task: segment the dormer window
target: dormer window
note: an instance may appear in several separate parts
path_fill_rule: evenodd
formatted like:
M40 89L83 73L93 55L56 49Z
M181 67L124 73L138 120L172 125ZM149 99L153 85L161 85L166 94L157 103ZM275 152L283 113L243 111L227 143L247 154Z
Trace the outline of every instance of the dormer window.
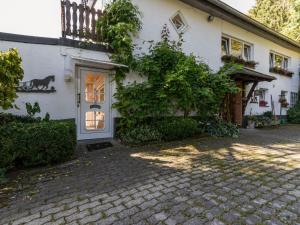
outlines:
M178 12L173 15L175 16L172 16L170 20L175 29L178 33L181 33L185 31L187 27L187 23L184 17L180 11L178 11Z

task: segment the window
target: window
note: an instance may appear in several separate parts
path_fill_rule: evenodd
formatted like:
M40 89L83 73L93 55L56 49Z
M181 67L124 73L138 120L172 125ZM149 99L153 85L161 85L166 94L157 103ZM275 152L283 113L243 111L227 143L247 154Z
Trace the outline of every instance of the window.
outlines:
M270 68L275 68L273 67L280 68L286 70L288 70L289 64L289 57L284 56L276 53L271 52L270 55Z
M228 38L222 37L222 56L227 55L231 54L229 52L229 39Z
M85 122L86 126L85 124L87 130L100 130L105 128L105 119L104 121L105 114L103 112L99 112L91 111L90 112L86 112Z
M299 96L298 97L298 93L294 92L291 92L291 98L290 103L291 107L293 107L297 104Z
M236 57L242 58L243 56L243 43L239 41L232 39L231 42L231 55L235 56Z
M244 44L244 59L248 61L252 60L251 59L251 46L246 44Z
M268 102L266 100L266 96L268 89L266 89L262 88L258 90L259 100L259 106L262 107L268 107Z
M177 12L170 20L171 20L171 22L178 33L184 32L185 31L187 27L187 23L183 16L181 12Z
M91 103L100 103L104 102L105 98L105 77L102 75L97 75L89 74L86 76L85 83L85 98L86 102Z
M242 41L227 37L222 37L222 43L221 41L222 51L222 56L227 55L231 55L238 58L241 58L247 61L251 61L252 59L252 48L253 48L251 44L246 43Z

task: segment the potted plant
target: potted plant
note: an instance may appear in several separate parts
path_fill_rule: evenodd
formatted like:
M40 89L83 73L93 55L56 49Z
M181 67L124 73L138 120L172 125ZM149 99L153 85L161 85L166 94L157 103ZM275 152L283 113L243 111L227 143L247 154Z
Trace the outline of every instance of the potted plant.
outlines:
M248 118L248 121L247 125L248 123L247 128L250 129L254 129L256 125L256 116L250 115Z
M280 103L282 108L287 108L289 105L289 103L288 103L286 98L285 95L280 95L279 102Z

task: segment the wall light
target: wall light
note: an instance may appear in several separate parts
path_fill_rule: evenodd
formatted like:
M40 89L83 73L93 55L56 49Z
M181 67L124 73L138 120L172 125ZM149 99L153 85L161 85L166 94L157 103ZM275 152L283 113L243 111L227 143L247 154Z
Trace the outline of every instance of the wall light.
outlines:
M213 22L215 18L213 15L209 15L207 19L208 22Z

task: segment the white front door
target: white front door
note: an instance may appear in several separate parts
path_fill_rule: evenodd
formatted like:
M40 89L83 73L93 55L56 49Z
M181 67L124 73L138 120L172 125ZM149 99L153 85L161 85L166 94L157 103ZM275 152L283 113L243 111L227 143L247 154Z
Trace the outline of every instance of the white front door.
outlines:
M113 137L112 136L111 121L111 109L110 78L107 73L97 69L79 68L79 72L78 95L78 127L78 140L90 139L109 138Z

